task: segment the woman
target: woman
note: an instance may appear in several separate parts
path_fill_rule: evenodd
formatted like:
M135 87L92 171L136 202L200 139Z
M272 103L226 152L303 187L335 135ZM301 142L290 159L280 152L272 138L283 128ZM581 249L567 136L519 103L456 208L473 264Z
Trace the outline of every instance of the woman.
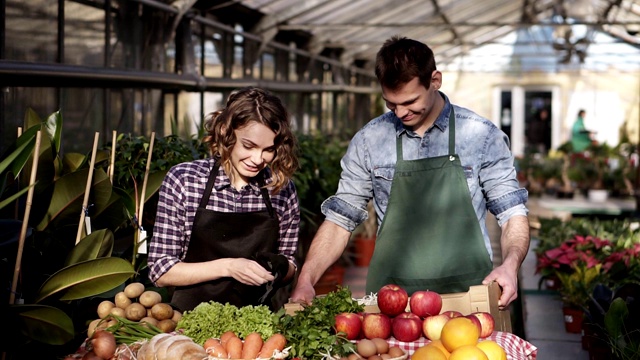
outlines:
M150 279L159 287L175 287L171 303L183 311L190 310L202 302L213 301L241 306L265 304L274 309L278 307L270 302L277 289L287 284L293 278L296 268L294 257L297 247L300 216L297 194L291 178L299 163L295 155L296 143L290 127L288 113L279 98L259 88L248 87L231 94L224 108L209 115L205 125L208 135L204 140L210 147L212 158L175 165L167 174L160 189L156 220L148 257Z

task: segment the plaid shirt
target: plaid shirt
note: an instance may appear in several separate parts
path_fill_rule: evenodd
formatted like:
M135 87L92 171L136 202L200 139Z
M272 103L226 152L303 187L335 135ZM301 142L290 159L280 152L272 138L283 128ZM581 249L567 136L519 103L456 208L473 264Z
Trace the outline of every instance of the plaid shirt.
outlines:
M149 277L154 283L173 266L184 259L188 248L195 214L204 192L207 180L214 163L214 159L203 159L176 165L168 172L161 186L153 235L148 255ZM222 212L249 212L265 210L266 206L255 178L246 186L239 191L234 188L222 167L219 168L207 209ZM293 181L289 182L277 195L270 194L271 202L279 220L280 232L278 252L284 255L295 265L294 254L297 250L300 215L297 193ZM271 180L267 179L265 183L269 184Z

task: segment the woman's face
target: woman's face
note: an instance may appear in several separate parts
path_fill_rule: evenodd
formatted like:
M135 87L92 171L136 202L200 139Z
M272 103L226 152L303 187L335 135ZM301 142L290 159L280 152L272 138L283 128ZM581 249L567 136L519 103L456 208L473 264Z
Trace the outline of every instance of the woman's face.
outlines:
M248 184L250 178L254 177L272 161L275 155L275 149L274 140L276 135L274 131L262 124L252 121L245 127L235 130L236 142L231 152L231 162L233 175L233 185L238 189Z

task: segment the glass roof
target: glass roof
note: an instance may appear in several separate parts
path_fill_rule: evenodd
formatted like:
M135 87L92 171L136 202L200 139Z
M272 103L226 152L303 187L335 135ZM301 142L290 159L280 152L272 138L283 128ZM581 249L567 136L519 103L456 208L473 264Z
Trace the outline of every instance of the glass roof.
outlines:
M640 67L640 4L633 0L614 1L610 0L443 0L395 2L384 0L238 0L242 5L266 15L250 32L264 36L283 30L305 31L313 35L313 47L317 49L332 48L341 49L341 60L347 63L357 59L371 62L383 41L394 35L402 35L425 42L432 47L440 68L462 71L568 71L580 69L601 70L613 68L625 71L638 71Z

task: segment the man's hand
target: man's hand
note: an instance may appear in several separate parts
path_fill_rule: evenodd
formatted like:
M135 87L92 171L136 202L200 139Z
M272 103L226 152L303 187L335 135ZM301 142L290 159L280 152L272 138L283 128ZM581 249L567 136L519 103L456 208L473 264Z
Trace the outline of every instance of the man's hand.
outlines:
M500 309L502 310L508 306L513 301L517 298L518 281L517 274L510 270L508 266L502 265L497 267L481 282L485 285L489 285L492 281L496 281L502 289L502 293L498 303Z
M314 287L308 282L303 283L299 281L298 282L290 297L290 301L296 303L300 303L311 304L316 295Z

